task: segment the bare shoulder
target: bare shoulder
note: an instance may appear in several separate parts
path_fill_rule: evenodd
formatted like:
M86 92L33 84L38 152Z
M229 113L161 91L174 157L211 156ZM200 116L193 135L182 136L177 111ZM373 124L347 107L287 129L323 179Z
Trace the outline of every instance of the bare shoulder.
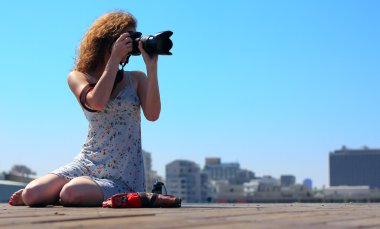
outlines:
M146 81L146 74L142 71L130 71L130 73L132 81L133 86L138 95L141 96L145 87Z
M142 86L145 84L146 78L146 74L142 71L130 71L130 76L131 74L132 81L134 85L137 90Z
M146 78L146 74L142 71L130 71L131 76L134 81L138 81L142 80Z
M88 83L86 77L84 73L77 71L71 71L68 75L67 79L68 83L71 86L69 87L73 86L78 83Z
M67 81L72 92L76 95L78 94L83 87L89 83L86 78L85 74L78 71L72 71L68 74Z

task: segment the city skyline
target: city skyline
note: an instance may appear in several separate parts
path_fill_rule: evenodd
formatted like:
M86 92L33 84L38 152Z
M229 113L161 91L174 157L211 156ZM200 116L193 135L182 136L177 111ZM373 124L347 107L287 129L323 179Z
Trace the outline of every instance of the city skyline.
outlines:
M234 202L244 203L278 202L326 202L348 202L352 201L367 202L378 202L380 198L378 173L370 171L380 170L377 165L380 157L380 149L371 149L367 147L360 149L350 149L343 147L330 153L330 169L331 186L321 189L313 187L311 179L305 179L301 182L296 182L296 177L291 174L285 174L278 178L270 176L256 177L254 172L240 167L240 163L230 162L224 162L218 157L206 157L204 168L190 160L177 159L166 164L165 178L161 177L152 167L151 153L143 151L145 170L145 176L146 192L157 191L171 194L181 198L184 203L206 203L215 202L219 203ZM9 173L0 173L0 180L6 193L12 193L12 188L17 190L20 186L34 179L35 172L27 167L20 165L13 167ZM3 194L0 198L2 202L7 200L8 196ZM166 186L157 189L156 182Z
M209 156L204 158L204 164L198 163L189 159L181 158L183 159L176 159L164 165L166 167L175 161L187 161L193 163L197 166L203 171L207 171L207 167L211 164L215 164L222 165L227 168L230 167L234 170L253 172L254 179L258 179L265 177L272 177L282 182L294 184L304 184L305 182L313 184L313 179L305 175L302 179L298 179L294 174L288 174L284 173L277 176L270 174L264 174L260 176L256 175L254 170L249 169L240 167L240 163L236 161L234 162L229 162L225 161L221 158L216 156L210 157ZM156 181L166 181L162 179L168 175L166 172L162 173L158 173L153 166L153 160L151 155L152 153L147 151L143 149L144 164L146 176L146 184L150 183L152 184ZM368 152L373 152L378 153L380 149L372 149L367 146L357 149L348 148L343 145L341 149L337 149L329 153L330 160L331 162L331 155L333 155L337 152L356 152L356 155L364 155ZM15 166L26 166L30 170L31 174L27 174L27 176L31 175L35 176L37 175L33 168L30 168L26 165L15 164L12 168ZM229 175L236 176L236 171L232 172L232 174L230 170ZM0 173L7 173L10 171L0 171ZM322 187L317 187L313 185L313 187L319 189ZM331 175L331 163L330 165L330 177ZM327 185L323 187L328 187L331 185ZM372 162L372 164L376 164L376 162ZM351 167L356 165L352 164ZM355 163L352 160L351 163Z
M204 157L218 156L227 162L239 162L241 167L254 171L257 176L291 174L297 177L297 181L310 177L316 187L329 186L328 158L329 153L344 146L356 149L364 147L380 148L380 112L378 86L380 82L380 30L376 28L380 23L380 2L375 0L357 1L349 0L323 1L258 1L240 0L231 2L201 1L168 1L150 2L113 0L102 2L68 0L64 2L53 2L45 0L37 0L30 2L12 1L4 2L0 10L0 20L3 33L0 42L2 68L0 90L3 111L0 116L0 171L9 171L14 164L25 164L41 176L71 161L80 151L87 134L87 122L78 103L67 85L67 76L73 67L77 48L84 33L98 16L114 10L126 10L134 14L138 22L137 30L146 35L166 30L173 31L173 56L159 56L158 75L162 106L160 118L155 122L149 122L142 115L142 145L144 150L152 153L153 167L160 175L164 175L165 165L176 159L189 159L203 166ZM146 70L141 56L132 56L125 70Z

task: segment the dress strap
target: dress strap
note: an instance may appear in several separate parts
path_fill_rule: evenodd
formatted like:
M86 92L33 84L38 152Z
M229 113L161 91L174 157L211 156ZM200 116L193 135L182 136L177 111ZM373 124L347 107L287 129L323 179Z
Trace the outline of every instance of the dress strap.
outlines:
M132 82L131 72L128 71L127 74L128 82L131 87L133 87Z

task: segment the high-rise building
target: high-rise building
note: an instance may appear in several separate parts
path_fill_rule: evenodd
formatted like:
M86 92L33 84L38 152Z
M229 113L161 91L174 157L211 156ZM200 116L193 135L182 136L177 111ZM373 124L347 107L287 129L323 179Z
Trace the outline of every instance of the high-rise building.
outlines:
M153 184L157 181L155 180L159 180L158 176L156 171L152 170L152 160L151 153L147 152L148 151L143 150L143 155L144 167L145 177L146 191L149 192L152 190Z
M329 156L330 176L330 186L341 186L345 185L350 186L359 186L368 185L372 189L376 188L380 188L380 149L369 149L367 146L362 149L350 149L343 147L342 149L331 152Z
M205 160L206 162L203 171L206 172L211 180L228 180L234 178L236 178L239 171L240 171L240 167L239 163L221 163L221 162L220 158L206 158Z
M296 179L294 175L281 175L280 179L281 183L281 186L287 187L290 186L295 185L296 181Z
M201 183L205 182L201 176L200 167L195 163L191 161L185 160L176 160L166 165L166 185L168 193L177 196L181 198L183 202L192 203L196 203L201 202L202 195L201 190L202 192Z

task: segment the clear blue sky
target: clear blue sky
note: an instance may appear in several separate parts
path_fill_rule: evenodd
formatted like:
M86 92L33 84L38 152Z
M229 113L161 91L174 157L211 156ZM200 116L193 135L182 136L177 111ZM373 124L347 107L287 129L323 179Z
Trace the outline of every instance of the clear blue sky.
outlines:
M69 162L78 154L85 139L87 128L86 119L66 83L67 74L73 66L76 49L83 34L95 19L104 13L117 9L129 10L138 20L138 31L149 34L164 30L173 30L173 56L159 57L159 81L162 99L162 111L160 119L156 122L142 121L143 148L153 154L153 167L163 176L167 162L177 159L187 159L195 161L203 167L205 156L220 156L224 162L240 162L241 167L254 171L258 176L269 175L278 177L282 174L295 174L299 183L307 177L312 179L317 186L328 185L328 153L343 146L357 148L365 146L380 148L380 28L380 1L320 1L141 1L68 1L6 1L1 4L0 15L1 40L0 99L1 103L0 136L0 171L7 171L15 164L25 164L41 175ZM145 70L141 57L132 57L127 70Z

